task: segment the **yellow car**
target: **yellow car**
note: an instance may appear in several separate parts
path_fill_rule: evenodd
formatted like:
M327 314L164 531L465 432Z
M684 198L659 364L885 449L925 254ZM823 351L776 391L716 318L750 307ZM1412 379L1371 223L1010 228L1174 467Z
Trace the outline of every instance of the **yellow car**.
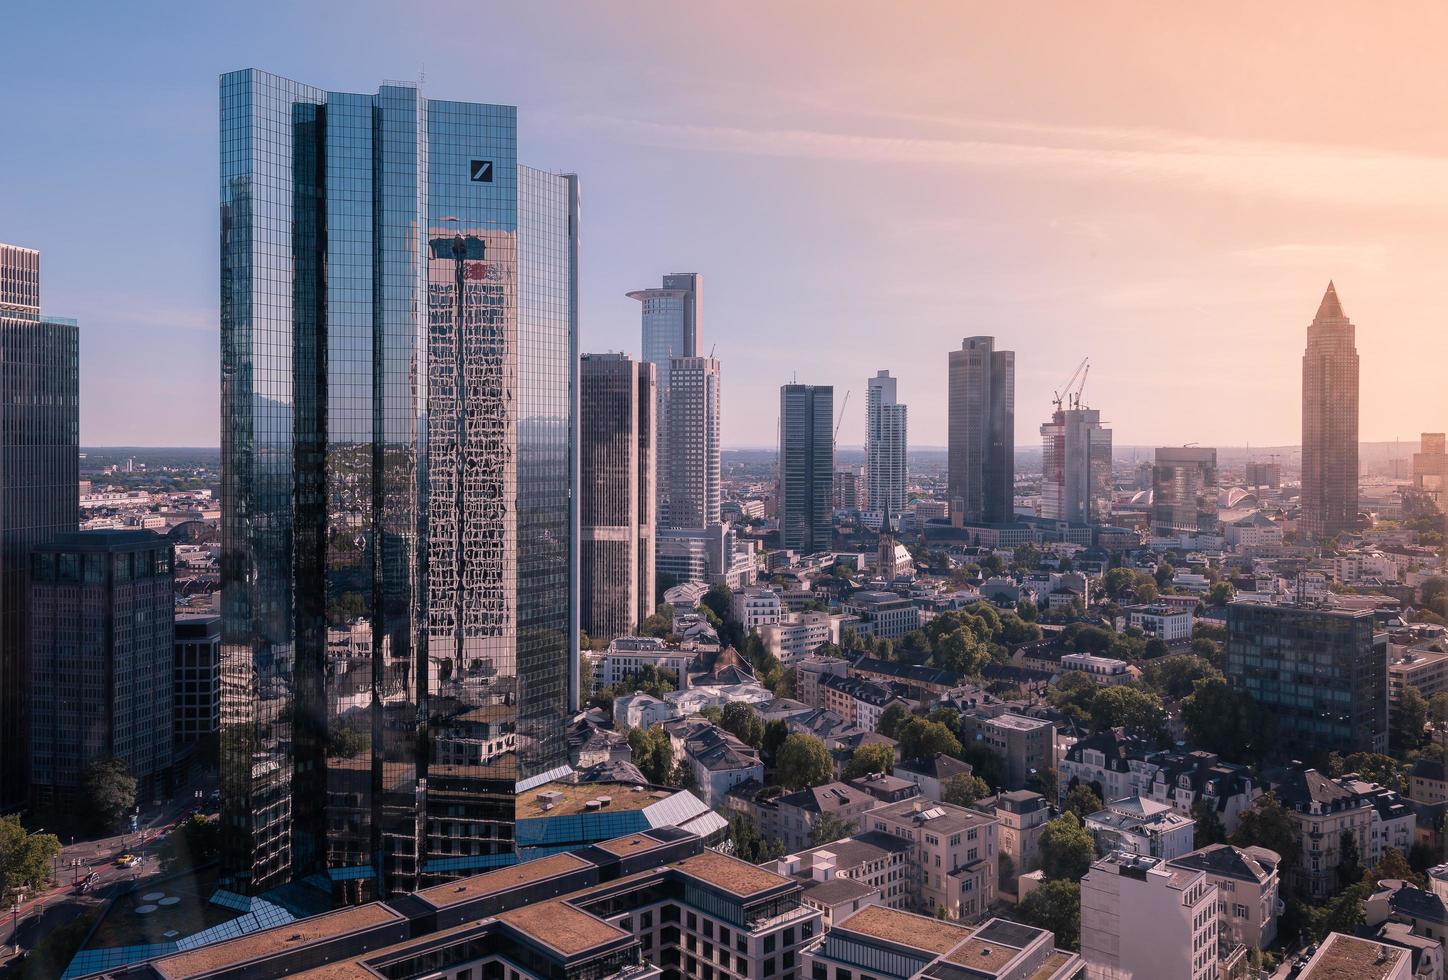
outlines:
M117 867L127 868L137 863L139 859L135 855L129 854L123 854L116 859L115 864Z

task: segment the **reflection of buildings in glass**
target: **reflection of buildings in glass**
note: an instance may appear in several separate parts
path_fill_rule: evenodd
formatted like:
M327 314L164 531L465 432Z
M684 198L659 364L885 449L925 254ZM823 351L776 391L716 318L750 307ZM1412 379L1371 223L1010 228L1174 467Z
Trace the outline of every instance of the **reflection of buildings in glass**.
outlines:
M574 411L576 180L517 167L514 108L424 100L413 87L387 85L371 96L329 93L248 70L222 79L224 509L223 774L226 886L251 893L325 868L336 872L338 898L353 900L446 877L512 849L513 796L521 752L544 771L567 759L560 735L569 697L573 520L569 495ZM490 180L474 180L474 158L491 161Z
M1043 472L1040 517L1077 523L1100 523L1110 519L1112 498L1112 432L1100 424L1100 411L1086 408L1058 408L1040 429L1043 446Z

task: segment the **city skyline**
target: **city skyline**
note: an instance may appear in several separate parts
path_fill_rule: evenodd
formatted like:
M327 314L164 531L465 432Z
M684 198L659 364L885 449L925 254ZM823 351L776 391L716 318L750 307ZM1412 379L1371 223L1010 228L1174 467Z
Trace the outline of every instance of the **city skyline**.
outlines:
M937 355L971 334L991 334L1019 354L1017 443L1030 443L1053 389L1081 356L1095 355L1091 400L1113 424L1118 444L1295 444L1301 421L1291 384L1300 352L1301 309L1335 278L1363 325L1362 438L1382 442L1437 428L1443 390L1429 367L1448 354L1433 221L1448 171L1446 148L1411 125L1442 85L1407 58L1387 72L1353 72L1358 91L1311 59L1315 49L1354 49L1362 23L1304 17L1306 8L1256 12L1252 41L1233 45L1235 70L1227 93L1205 72L1219 30L1206 13L1161 13L1174 38L1172 63L1144 62L1120 19L1060 9L1049 32L985 17L1002 53L943 50L931 29L908 65L895 55L876 63L871 87L833 68L811 89L773 51L805 27L800 11L775 12L778 39L757 52L718 14L689 10L687 24L718 37L717 49L690 60L652 43L642 72L609 51L587 66L600 84L579 95L575 67L552 77L503 55L513 72L481 73L438 43L434 16L341 19L343 57L302 50L316 13L289 13L294 32L261 25L217 31L210 13L96 12L97 33L113 40L18 106L0 163L26 193L0 192L5 238L47 252L46 293L83 322L82 442L91 445L218 445L219 418L169 406L220 404L214 363L218 316L212 278L216 216L208 197L215 76L239 63L312 77L341 90L426 69L428 90L520 105L543 167L579 169L590 191L580 299L583 349L638 352L637 308L621 294L679 268L710 278L710 336L726 366L724 446L768 446L774 392L795 368L858 399L882 325L906 319L912 343L892 367L915 417L913 444L944 446L945 377ZM554 34L533 13L491 12L489 22L551 65L609 26L601 13L580 11ZM886 22L839 18L836 41L846 54L918 26L924 12ZM63 41L28 11L15 12L17 73ZM1090 100L1033 68L1081 35L1095 43L1072 50ZM105 195L75 170L91 153L82 131L111 150L108 186L124 181L128 195ZM835 213L866 179L881 203L848 232ZM105 261L67 246L67 236L97 213L109 216L91 228ZM1275 80L1273 100L1228 99L1267 76ZM864 419L848 414L839 444L862 445ZM768 83L738 82L738 59L771 72ZM121 51L146 67L111 86ZM373 53L380 23L397 41L384 58ZM1009 112L990 98L1010 85L1020 92ZM930 86L949 67L971 85ZM1208 395L1219 404L1205 416L1187 404ZM54 146L44 165L23 146ZM1376 353L1405 348L1422 355L1406 360ZM1251 345L1253 365L1240 371L1239 352ZM1135 94L1166 86L1174 100ZM858 245L885 234L889 250ZM688 85L644 85L688 76ZM205 35L207 46L172 42Z

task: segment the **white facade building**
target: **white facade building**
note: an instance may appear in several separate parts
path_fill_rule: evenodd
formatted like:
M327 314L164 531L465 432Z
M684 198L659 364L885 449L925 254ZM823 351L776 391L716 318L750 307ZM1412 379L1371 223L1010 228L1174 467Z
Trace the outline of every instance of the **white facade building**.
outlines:
M898 403L896 379L883 369L867 382L866 456L867 466L868 506L871 510L894 515L899 515L904 508L907 478L907 406Z
M1215 980L1218 974L1218 889L1202 871L1172 867L1156 858L1118 852L1096 861L1081 882L1080 942L1089 980Z
M1193 616L1191 611L1160 604L1152 605L1137 605L1126 607L1128 625L1142 630L1146 635L1160 639L1167 643L1187 642L1191 640Z

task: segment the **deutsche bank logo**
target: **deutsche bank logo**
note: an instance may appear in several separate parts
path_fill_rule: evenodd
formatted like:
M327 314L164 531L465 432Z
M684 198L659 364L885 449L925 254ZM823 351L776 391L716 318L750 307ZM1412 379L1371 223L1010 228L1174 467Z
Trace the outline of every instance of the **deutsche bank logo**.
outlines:
M493 163L489 160L472 160L470 167L470 180L474 182L493 182Z

